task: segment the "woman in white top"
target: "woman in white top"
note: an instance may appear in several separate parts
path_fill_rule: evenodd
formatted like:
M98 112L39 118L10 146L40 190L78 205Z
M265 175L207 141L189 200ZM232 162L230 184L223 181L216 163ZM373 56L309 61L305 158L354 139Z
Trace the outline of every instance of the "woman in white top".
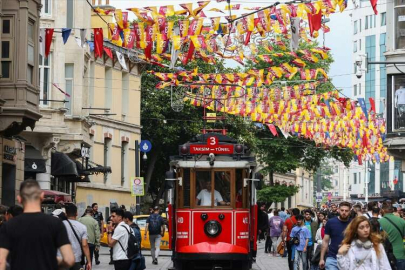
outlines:
M371 233L370 221L364 216L359 216L354 219L351 222L347 227L344 233L345 236L343 240L337 256L338 268L342 270L391 270L391 268L379 236Z

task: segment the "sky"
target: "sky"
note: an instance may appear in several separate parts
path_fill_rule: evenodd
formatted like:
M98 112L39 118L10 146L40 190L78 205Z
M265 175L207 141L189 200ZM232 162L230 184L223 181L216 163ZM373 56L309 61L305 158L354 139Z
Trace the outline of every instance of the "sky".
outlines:
M342 13L335 13L330 16L330 22L326 23L330 27L331 31L325 35L325 46L330 48L334 59L334 63L332 63L329 75L332 79L334 84L338 89L342 89L344 95L351 97L352 91L351 75L353 72L352 45L352 30L350 13L352 8L350 0L347 10ZM155 0L151 1L139 0L110 0L110 4L117 8L126 9L132 7L158 6L171 5L175 5L175 10L181 9L177 4L188 3L194 3L196 8L198 0ZM231 0L231 4L241 4L241 9L238 11L232 11L236 14L247 13L248 11L242 9L245 7L264 7L270 5L276 1L254 0ZM208 17L221 16L225 14L214 12L205 12L209 9L214 8L223 8L226 4L226 2L218 3L214 0L212 0L210 4L203 10ZM324 42L322 30L318 39L321 45ZM279 2L284 2L283 0Z

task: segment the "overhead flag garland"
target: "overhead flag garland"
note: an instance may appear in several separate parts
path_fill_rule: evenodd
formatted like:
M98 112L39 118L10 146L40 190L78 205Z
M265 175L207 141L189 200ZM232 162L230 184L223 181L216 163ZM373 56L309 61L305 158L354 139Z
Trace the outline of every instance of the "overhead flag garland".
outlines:
M321 68L309 68L310 64L318 63L329 58L329 49L324 47L308 49L299 49L302 42L309 42L318 36L321 29L324 33L331 31L322 19L336 12L343 12L348 1L338 0L318 0L310 3L282 4L259 11L260 7L245 7L241 4L231 5L225 4L224 8L209 8L210 1L199 1L196 6L191 3L180 4L181 9L177 10L171 5L158 7L130 8L126 10L94 8L93 11L101 15L114 16L116 22L108 24L108 40L117 46L144 53L138 57L147 62L174 69L179 62L185 65L197 58L214 65L219 59L231 59L243 65L262 62L271 66L263 69L254 69L243 72L219 74L204 74L197 71L152 72L160 81L155 87L159 89L182 87L187 87L184 100L195 106L204 107L211 110L245 117L266 126L273 136L296 136L313 140L317 145L325 147L339 147L352 149L360 165L365 159L377 162L389 161L389 157L383 143L385 136L385 120L376 116L374 100L369 100L371 109L367 110L364 98L354 101L340 96L338 90L318 94L316 88L328 80L327 72ZM104 53L111 58L115 57L113 51L103 46L103 28L93 28L93 41L85 41L86 29L81 29L80 37L75 39L82 48L85 43L94 51L95 58L102 57ZM42 55L49 55L54 29L41 29L40 42ZM226 15L222 10L237 11L242 9L258 12L239 17ZM121 52L114 51L123 69L128 69ZM64 44L66 43L72 30L65 28L61 31ZM207 17L204 8L220 16ZM131 11L137 19L131 23L128 18ZM279 80L289 83L298 82L293 85L280 85ZM370 0L376 13L377 0ZM58 86L53 85L66 95ZM219 4L225 0L216 0ZM292 46L287 48L288 42Z

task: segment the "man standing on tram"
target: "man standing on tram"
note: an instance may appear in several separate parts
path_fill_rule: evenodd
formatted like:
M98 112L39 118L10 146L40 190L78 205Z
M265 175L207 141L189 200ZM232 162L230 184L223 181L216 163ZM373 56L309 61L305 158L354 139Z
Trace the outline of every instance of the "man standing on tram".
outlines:
M197 200L197 205L204 206L211 206L211 181L209 180L205 182L205 189L202 189L199 193L196 198ZM224 202L224 201L220 193L216 190L214 190L214 206L223 205L230 205L230 202Z

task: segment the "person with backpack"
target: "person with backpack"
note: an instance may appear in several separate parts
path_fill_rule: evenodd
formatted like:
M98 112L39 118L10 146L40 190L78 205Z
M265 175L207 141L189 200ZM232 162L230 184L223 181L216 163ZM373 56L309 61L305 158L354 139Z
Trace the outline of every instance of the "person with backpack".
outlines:
M379 220L382 230L388 234L388 238L393 247L393 252L395 257L397 261L397 269L405 269L405 245L404 247L405 241L405 221L399 217L395 216L393 213L394 209L390 203L384 203L382 207L383 213L383 217Z
M131 212L127 211L124 214L124 221L132 230L132 232L135 238L134 238L136 242L134 243L135 247L133 251L134 252L134 256L132 260L131 266L129 270L143 270L146 268L145 264L145 260L141 252L141 243L142 239L140 230L139 226L135 223L133 221L133 215Z
M111 211L111 220L108 224L107 230L108 240L108 245L113 248L113 261L115 270L129 270L133 261L130 258L132 254L132 248L129 244L131 240L134 241L135 236L131 233L131 229L124 221L124 212L121 208L116 208Z
M293 246L290 242L291 237L290 236L292 230L296 225L297 227L297 221L296 217L300 214L300 210L298 208L294 208L293 210L292 208L292 213L293 217L287 218L284 224L283 229L282 239L283 245L287 247L288 261L289 270L293 270L293 253L292 255L293 250Z
M294 270L299 270L300 260L302 260L303 270L307 270L308 266L307 256L309 240L311 239L311 233L305 225L304 216L299 215L296 216L297 224L292 230L290 235L291 241L294 246L295 251L294 260Z
M158 256L159 256L161 240L164 235L165 230L163 218L160 216L159 212L159 208L160 207L156 206L154 208L154 212L149 216L146 222L146 225L144 238L147 239L147 234L149 231L149 238L151 249L152 260L152 264L157 265L158 265Z
M91 264L90 253L88 241L87 227L80 222L76 220L77 216L77 207L74 203L70 203L65 205L67 219L63 221L64 226L65 225L68 235L75 257L75 263L73 267L69 268L69 270L78 270L80 269L91 270L92 266Z

